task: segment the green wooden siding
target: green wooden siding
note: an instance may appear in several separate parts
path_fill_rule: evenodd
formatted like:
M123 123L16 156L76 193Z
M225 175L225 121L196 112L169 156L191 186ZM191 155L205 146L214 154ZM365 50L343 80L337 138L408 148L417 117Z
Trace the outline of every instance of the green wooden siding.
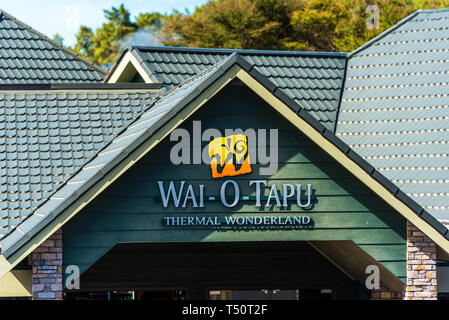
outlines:
M267 177L259 175L258 165L252 165L252 173L231 178L239 183L243 195L255 195L254 186L250 188L248 181L254 179L267 179L269 184L275 183L280 187L282 183L303 184L311 183L318 201L311 210L305 210L294 204L287 208L257 208L254 203L242 202L234 208L225 208L221 203L206 201L205 208L163 208L156 181L160 180L192 183L196 188L200 183L205 185L206 195L218 196L221 184L226 178L212 179L209 165L171 165L169 157L170 147L175 143L165 139L63 227L64 265L78 264L83 272L118 242L188 242L275 241L338 240L352 240L401 279L406 277L406 220L347 171L250 90L242 86L228 85L181 126L191 132L193 120L202 120L202 129L217 128L224 133L224 129L249 128L279 129L279 169L274 175ZM162 218L167 215L180 216L188 214L227 216L235 214L260 215L309 215L314 221L314 229L281 229L245 230L219 229L212 227L168 227L161 224Z

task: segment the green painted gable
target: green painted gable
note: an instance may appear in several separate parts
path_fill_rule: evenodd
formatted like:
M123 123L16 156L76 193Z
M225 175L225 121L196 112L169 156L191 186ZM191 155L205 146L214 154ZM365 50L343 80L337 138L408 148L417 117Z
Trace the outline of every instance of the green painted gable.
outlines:
M131 82L134 83L145 83L144 79L142 77L139 73L136 73L134 77L132 78Z
M241 242L264 241L352 240L364 250L402 280L406 277L406 220L323 151L296 128L248 88L234 82L226 87L180 126L191 132L193 120L201 120L203 129L216 128L224 133L224 129L248 128L279 129L279 170L269 177L259 175L258 165L252 164L252 173L230 178L239 183L242 195L255 195L254 188L248 186L249 180L267 179L269 184L277 183L279 189L282 183L300 184L305 185L311 182L317 202L306 210L294 204L286 208L269 207L257 208L253 202L242 202L234 208L225 208L220 202L206 201L205 208L185 208L163 207L156 181L183 180L197 188L200 183L205 185L206 195L219 196L221 183L227 178L212 179L210 168L207 164L193 165L172 165L169 157L171 146L175 144L167 137L63 227L64 265L78 265L82 273L117 243L141 242ZM205 215L223 217L236 214L243 215L309 215L313 221L313 228L271 228L247 230L201 226L168 227L162 224L163 216Z

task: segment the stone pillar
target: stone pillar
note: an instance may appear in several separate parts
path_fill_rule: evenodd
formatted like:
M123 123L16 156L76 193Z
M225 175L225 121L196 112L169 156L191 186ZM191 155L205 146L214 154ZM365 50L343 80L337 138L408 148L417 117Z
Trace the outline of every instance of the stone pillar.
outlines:
M60 229L33 251L31 255L32 263L32 298L35 300L61 300L63 296L62 273L62 233Z
M407 285L405 293L405 300L437 300L436 253L436 244L428 237L412 224L407 221Z

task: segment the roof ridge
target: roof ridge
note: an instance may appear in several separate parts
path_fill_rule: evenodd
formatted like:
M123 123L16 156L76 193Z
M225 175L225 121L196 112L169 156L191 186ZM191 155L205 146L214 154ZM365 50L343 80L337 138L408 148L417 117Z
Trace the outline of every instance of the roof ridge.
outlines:
M130 53L138 62L143 70L147 73L151 80L155 81L157 82L161 80L156 74L154 68L147 65L142 59L138 52L135 52L138 50L132 49L128 51L125 51ZM108 73L108 74L105 79L108 79L111 73ZM120 54L120 59L122 56L122 54ZM111 68L111 72L113 69L114 68Z
M449 11L449 7L445 7L447 8L443 8L437 9L438 8L430 9L423 9L417 10L424 13L429 12L440 12Z
M412 13L398 22L394 25L377 36L364 44L347 55L347 59L351 58L358 53L366 49L372 45L379 40L383 38L406 23L408 22L416 16L427 11L430 11L431 9L427 10L418 10Z
M275 50L249 49L238 49L216 48L181 47L155 46L131 45L124 49L130 51L134 49L141 50L149 50L160 51L177 52L182 51L202 53L217 53L230 54L236 52L240 54L251 55L264 54L268 55L301 56L310 56L314 57L319 56L338 56L345 57L349 54L345 52L332 52L310 51L297 51Z
M105 77L105 81L108 81L116 69L118 65L126 53L130 52L140 63L145 70L149 67L146 64L139 61L140 58L139 51L154 51L176 53L195 53L202 54L206 53L224 55L228 55L234 53L238 53L242 55L256 55L301 57L320 58L326 58L324 57L346 59L349 53L343 52L324 52L302 51L292 51L270 50L242 49L209 48L179 47L157 46L130 45L122 49L114 64L110 69ZM154 75L156 77L154 70L146 70L150 75Z
M223 65L225 64L235 56L235 57L239 56L238 53L232 53L232 54L226 57L222 60L211 66L210 66L197 74L185 80L162 95L163 97L167 96L181 87L191 82L195 81L195 79L199 78L210 72L211 72L212 69L216 69L219 65Z
M130 90L159 89L164 86L160 83L105 83L101 82L99 83L47 83L25 84L0 84L0 89L3 93L3 91L36 91L73 90L93 91L98 90Z
M66 53L88 65L104 75L108 73L106 71L96 64L88 60L80 55L65 47L61 45L44 34L38 31L27 24L8 13L2 9L0 9L0 20L3 16L8 19L13 21L31 32L35 34L44 40L47 41L57 48L60 49Z

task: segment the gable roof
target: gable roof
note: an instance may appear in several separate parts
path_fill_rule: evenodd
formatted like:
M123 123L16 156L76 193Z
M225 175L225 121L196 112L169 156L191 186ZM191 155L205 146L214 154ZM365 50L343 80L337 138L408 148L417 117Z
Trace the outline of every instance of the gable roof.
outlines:
M87 190L128 155L133 150L141 144L176 113L175 109L181 109L191 101L191 97L208 87L223 71L220 67L230 59L225 60L184 83L153 103L146 111L141 114L122 132L106 144L92 157L55 192L32 213L24 222L20 224L6 237L0 240L0 245L3 255L9 255L31 236L54 218L82 195Z
M428 212L440 220L449 220L449 165L447 148L449 144L449 97L447 93L449 89L449 39L448 35L449 23L449 9L425 10L414 13L380 36L354 52L350 56L336 132L340 138Z
M7 13L0 10L0 84L30 83L93 82L102 82L106 74L104 70L69 50L62 47L58 44Z
M448 230L363 159L304 109L269 80L237 53L236 52L207 70L188 80L159 99L146 111L133 122L90 160L28 218L6 237L0 240L0 246L4 249L0 258L0 277L10 270L14 265L28 254L113 182L183 121L200 107L226 84L237 77L267 101L298 128L330 154L342 165L368 186L401 214L425 233L445 250L449 251Z
M333 130L335 122L344 76L346 60L346 53L338 53L250 50L230 49L213 49L137 46L133 46L126 49L119 58L104 81L109 79L116 69L124 55L128 52L132 53L149 77L155 82L160 82L170 88L178 85L187 79L198 74L213 65L221 61L231 54L235 52L257 68L257 70L265 76L303 108L309 111L311 115L324 124L328 129Z
M88 89L74 85L47 85L30 86L25 90L14 85L0 85L0 239L4 237L27 218L46 200L130 123L143 113L159 94L160 85L120 85L98 84Z

